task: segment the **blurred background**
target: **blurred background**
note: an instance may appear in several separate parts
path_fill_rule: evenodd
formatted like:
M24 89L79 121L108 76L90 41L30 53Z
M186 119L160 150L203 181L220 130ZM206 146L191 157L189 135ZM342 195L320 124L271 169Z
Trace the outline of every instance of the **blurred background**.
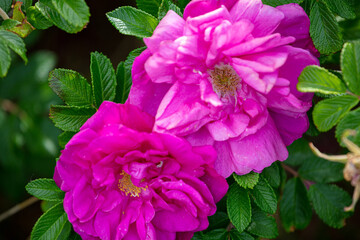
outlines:
M53 27L44 31L33 31L25 40L28 51L29 63L25 66L21 60L14 57L14 61L7 77L0 80L0 213L29 198L24 187L31 180L43 177L52 177L56 159L60 152L57 139L60 131L55 128L48 117L50 104L61 104L61 100L49 88L47 80L49 72L55 68L65 68L77 71L90 80L90 52L95 51L101 52L110 58L115 68L120 61L125 60L130 51L143 45L139 39L122 35L114 28L104 14L122 5L134 5L134 1L104 1L100 3L94 0L87 1L90 8L91 16L89 24L82 32L72 35ZM360 221L360 213L358 210L348 221L346 226L340 230L330 229L315 216L307 229L288 234L279 228L281 233L278 239L342 239L360 239L360 230L358 226ZM36 221L42 213L39 201L0 223L0 240L29 239L31 230ZM317 145L323 152L334 153L341 151L338 147L332 131L318 138ZM347 21L343 27L360 29L360 17L352 22ZM350 38L360 38L360 36L352 36L357 31L347 31L350 36L344 36ZM344 187L353 192L348 183L344 183ZM338 58L333 61L338 62Z

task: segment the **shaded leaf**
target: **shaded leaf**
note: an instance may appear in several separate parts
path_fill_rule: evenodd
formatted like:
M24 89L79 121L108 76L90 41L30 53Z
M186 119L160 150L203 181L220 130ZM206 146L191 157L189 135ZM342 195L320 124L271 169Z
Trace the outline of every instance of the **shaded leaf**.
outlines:
M41 200L52 201L62 201L65 195L65 194L56 184L53 179L49 179L41 178L43 179L38 179L34 180L29 183L25 187L29 194L33 195Z
M259 181L258 182L254 187L253 189L249 191L250 195L253 197L254 201L259 208L266 212L273 214L276 212L277 206L277 199L275 194L272 188L264 178L260 175Z
M179 7L178 7L170 0L163 0L161 4L158 13L158 17L160 21L166 14L167 14L169 10L171 10L178 14L178 15L182 17L182 13Z
M259 236L263 238L274 238L278 236L278 231L276 222L274 218L270 216L267 216L267 214L259 209L253 206L252 211L252 215L251 222L247 229L247 231L251 233L252 234Z
M154 17L158 17L157 16L161 2L161 0L136 0L137 7L141 10L142 10L154 16Z
M341 138L343 134L346 129L351 129L356 131L356 136L349 136L348 138L352 141L359 146L360 146L360 109L356 109L355 111L352 111L346 114L344 118L340 121L336 128L336 130L335 134L338 141L341 145L341 146L345 147L346 146L342 143Z
M343 75L344 80L348 87L350 91L354 93L359 95L360 93L360 42L356 42L354 43L347 43L345 44L341 54L341 67Z
M259 179L259 174L255 172L251 172L245 175L238 175L234 173L233 172L233 176L235 180L239 185L240 186L244 188L248 188L253 189L256 184L258 183Z

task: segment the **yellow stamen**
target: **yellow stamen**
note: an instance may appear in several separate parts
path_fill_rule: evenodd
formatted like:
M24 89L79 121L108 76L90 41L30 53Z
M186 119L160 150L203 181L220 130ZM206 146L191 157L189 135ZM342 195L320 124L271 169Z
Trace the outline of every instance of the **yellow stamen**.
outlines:
M123 177L119 179L118 187L121 191L125 193L126 196L137 197L138 197L142 190L146 190L147 189L147 185L146 187L138 187L133 184L131 180L131 176L128 174L123 170L123 171L119 174L123 176Z

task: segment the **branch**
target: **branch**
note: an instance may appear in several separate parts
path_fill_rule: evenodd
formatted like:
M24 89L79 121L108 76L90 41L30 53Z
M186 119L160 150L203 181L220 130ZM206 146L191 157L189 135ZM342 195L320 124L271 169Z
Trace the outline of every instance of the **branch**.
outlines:
M38 201L39 201L39 199L34 197L32 197L28 199L21 203L16 205L10 209L0 215L0 222L1 222L11 216L14 215L20 211L33 204Z
M288 172L295 176L296 177L300 176L299 175L298 172L295 171L295 170L288 166L282 163L282 167Z
M9 17L5 11L0 7L0 16L4 19L2 20L6 20L10 18Z

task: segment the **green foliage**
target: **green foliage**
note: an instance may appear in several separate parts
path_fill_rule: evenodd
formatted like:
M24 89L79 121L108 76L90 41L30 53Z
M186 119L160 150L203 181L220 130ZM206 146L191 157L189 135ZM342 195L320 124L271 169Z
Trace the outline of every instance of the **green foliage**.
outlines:
M59 189L53 179L36 179L27 184L25 188L28 192L30 194L42 200L51 201L62 201L64 197L65 193Z
M233 240L255 240L255 238L251 236L251 235L246 232L241 232L243 233L238 232L236 229L232 229L230 232L230 239Z
M299 78L299 82L297 86L297 89L302 92L317 92L325 94L337 94L346 92L346 87L344 83L336 76L325 69L315 65L311 65L306 67L302 72Z
M320 131L328 131L338 123L345 115L348 112L355 106L359 103L359 99L357 97L349 95L342 95L344 96L339 96L332 98L323 100L318 103L315 107L313 113L313 119L316 126Z
M278 188L280 186L281 182L281 178L280 169L282 169L281 165L277 162L276 162L271 165L271 166L264 169L263 170L261 175L265 178L270 185L270 186L274 188Z
M89 21L90 14L89 9L84 0L76 0L78 1L68 0L59 1L55 0L41 0L34 5L42 14L45 18L56 26L65 31L69 33L76 33L82 30L86 25Z
M235 184L232 184L228 192L227 203L227 209L229 217L232 223L236 228L239 232L242 232L249 224L251 220L251 208L250 199L248 194L246 190L240 187L238 184L234 183Z
M283 225L286 231L292 231L295 229L303 229L310 223L312 215L312 209L309 202L307 195L307 191L301 179L297 178L293 178L287 182L284 188L283 194L280 203L280 217Z
M75 134L77 132L64 132L62 133L58 136L59 147L60 146L61 148L65 148L65 146Z
M341 68L343 73L343 77L346 84L351 92L355 94L360 94L360 42L357 42L353 43L347 43L345 44L341 54Z
M341 120L337 126L336 131L336 137L339 143L344 147L346 146L342 143L341 138L345 130L350 129L355 130L356 132L356 136L350 136L349 139L359 146L360 144L360 109L357 109L357 110L347 113L343 119Z
M257 206L263 211L268 213L273 214L276 212L277 206L277 199L275 194L272 188L267 181L267 180L260 176L258 183L255 185L253 189L249 191L249 192Z
M142 10L154 16L155 17L157 17L159 8L161 3L161 0L136 0L137 7L141 10Z
M41 216L36 223L32 231L31 236L31 240L41 240L50 239L54 240L67 239L70 234L71 229L71 225L67 218L67 216L63 208L63 204L64 203L60 202L54 206Z
M273 216L268 216L267 214L256 207L252 207L252 213L251 222L246 230L250 233L258 236L264 238L268 238L270 239L275 238L278 236L278 232L277 225L275 220Z
M25 45L22 39L14 33L4 30L0 30L0 77L5 77L7 74L8 70L10 66L11 59L10 54L10 49L14 51L16 53L27 63L26 50Z
M53 91L67 104L71 106L86 106L91 107L93 103L92 92L90 85L85 78L78 73L74 71L65 69L56 69L50 72L49 79L49 84Z
M315 184L310 187L308 192L308 196L313 205L314 208L319 217L327 224L332 227L337 228L343 227L345 223L345 218L349 217L350 213L344 211L344 207L348 206L351 202L351 198L348 193L338 187L334 185L320 184Z
M174 4L171 0L163 0L161 4L158 13L158 17L160 21L166 15L169 10L171 10L178 14L180 16L182 16L182 13L179 7Z
M299 4L303 2L305 0L262 0L263 3L274 7L287 4L292 3L297 3Z
M238 175L234 173L233 172L233 176L235 180L239 185L240 187L253 189L256 184L258 183L259 179L259 174L254 172L251 172L245 175Z
M42 14L40 10L34 6L32 6L27 9L27 19L31 25L37 29L39 29L43 30L53 26L53 23L51 22L43 15Z
M124 6L126 7L121 7L113 11L106 14L109 20L117 30L118 29L122 34L135 36L143 38L151 36L158 23L157 19L151 15L145 12L135 8L128 6Z
M4 10L4 12L8 13L10 9L12 4L12 0L0 0L0 8Z
M348 19L352 19L356 17L354 9L352 5L351 0L341 0L343 1L335 0L325 0L325 2L329 7L331 10L331 11L344 18Z
M311 23L310 28L310 34L316 47L321 53L328 54L335 52L341 49L342 43L339 27L334 15L329 9L326 4L321 1L314 1L310 14L310 19Z
M55 125L55 126L64 131L76 132L79 131L80 127L85 123L87 119L91 117L96 111L94 108L86 107L65 106L57 105L53 105L50 109L50 117L53 121Z

